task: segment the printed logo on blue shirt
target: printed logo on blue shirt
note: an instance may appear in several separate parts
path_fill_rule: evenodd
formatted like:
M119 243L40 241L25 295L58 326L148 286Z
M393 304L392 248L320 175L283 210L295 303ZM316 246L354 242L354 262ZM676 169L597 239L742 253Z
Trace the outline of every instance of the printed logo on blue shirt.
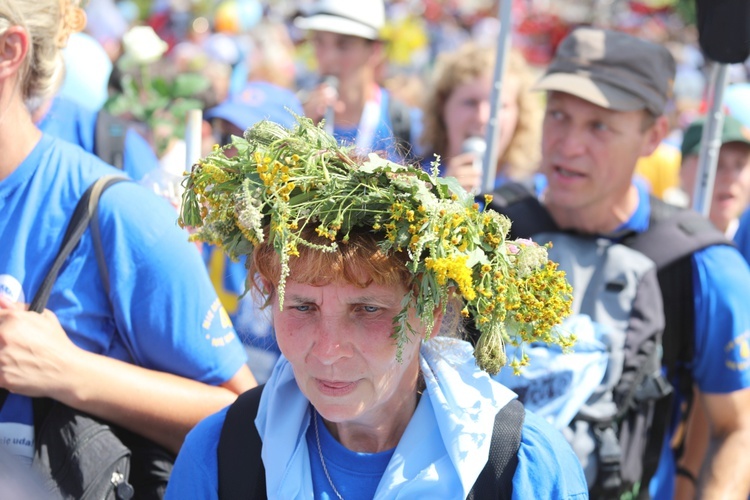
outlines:
M237 337L233 330L231 320L226 310L222 305L220 300L217 298L207 312L202 323L203 329L208 331L205 338L210 341L213 347L221 347L230 343ZM219 325L217 329L215 323L218 318Z
M728 358L725 362L726 367L731 370L744 371L750 368L750 331L745 331L726 344L724 351L728 356Z
M13 276L8 274L0 274L0 297L6 298L12 302L24 302L24 294L21 283Z

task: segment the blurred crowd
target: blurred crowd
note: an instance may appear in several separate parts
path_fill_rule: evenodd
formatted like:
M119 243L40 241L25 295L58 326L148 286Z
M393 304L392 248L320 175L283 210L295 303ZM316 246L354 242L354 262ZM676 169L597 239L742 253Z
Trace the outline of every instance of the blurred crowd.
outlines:
M40 112L42 129L67 137L95 152L94 124L101 115L113 115L126 130L122 156L127 173L179 204L181 174L198 158L265 117L292 126L294 113L335 123L335 135L343 141L359 145L360 151L386 150L392 159L420 162L426 170L439 155L441 174L456 177L466 190L479 190L482 172L477 153L466 139L484 139L491 112L489 108L500 25L496 1L394 0L385 2L385 16L376 35L351 33L378 42L378 52L365 61L337 40L324 40L315 27L296 22L314 2L239 0L160 0L151 2L91 0L86 7L88 19L84 32L72 34L65 51L66 78L55 99ZM676 7L679 2L549 2L514 0L511 11L510 45L501 90L497 182L526 178L538 169L544 95L530 90L551 59L559 42L577 26L591 24L625 32L667 47L677 63L672 97L666 107L672 131L652 155L638 161L637 174L655 195L684 206L689 206L694 183L680 166L683 153L698 153L682 146L683 131L704 113L711 63L702 56L693 19ZM257 371L268 374L277 355L269 323L244 292L244 264L229 261L213 248L202 249L217 292L247 344ZM731 64L724 107L743 125L750 126L748 64ZM720 226L730 234L750 196L750 183L741 175L727 187L720 175L716 186L729 209ZM187 110L201 109L200 149L186 145ZM363 102L398 102L398 109L382 104L381 127L376 116L371 128L364 120ZM384 91L375 96L356 96L364 82ZM79 127L70 127L78 114Z
M581 174L542 158L560 144L543 143L543 130L553 130L550 121L571 119L589 105L562 87L535 87L549 68L560 46L580 26L594 26L628 34L667 49L676 66L664 107L639 132L664 125L650 154L638 155L633 184L640 192L682 207L694 206L711 71L715 65L702 54L693 17L677 1L513 0L509 40L500 90L495 157L483 168L490 122L498 39L506 28L500 25L496 0L391 0L384 3L349 0L89 0L85 7L87 22L83 31L71 34L63 51L66 73L56 94L27 103L34 122L43 132L79 145L164 197L179 211L184 172L204 156L222 146L231 157L233 137L266 118L291 128L301 115L323 125L340 143L351 145L362 158L375 150L392 161L413 163L453 179L470 193L480 194L489 169L494 188L512 182L526 182L536 194L548 189L550 172L571 179ZM750 61L729 65L716 174L708 218L750 261ZM270 313L248 289L246 262L229 259L216 244L197 244L213 289L244 347L248 365L259 384L268 380L281 353L275 341ZM226 387L237 393L251 384L245 371L225 374L225 385L233 375L243 382ZM606 123L589 135L621 132L620 126Z

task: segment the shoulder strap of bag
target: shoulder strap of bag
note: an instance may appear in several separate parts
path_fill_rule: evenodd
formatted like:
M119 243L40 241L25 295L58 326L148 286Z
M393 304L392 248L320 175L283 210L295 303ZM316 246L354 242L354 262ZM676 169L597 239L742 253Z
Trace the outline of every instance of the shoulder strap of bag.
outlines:
M695 321L692 254L713 245L733 245L707 218L694 211L679 208L652 197L649 231L629 236L624 243L652 259L657 265L659 282L662 293L666 322L662 340L662 363L670 380L676 380L679 391L686 399L682 419L683 424L689 414L692 403L693 382L691 372L687 367L694 357L694 337ZM669 419L655 419L650 433L651 437L644 456L642 484L648 484L658 466L662 440ZM658 414L669 414L672 410L673 396L658 401L654 411ZM681 455L682 444L677 442L675 450L677 456Z
M510 238L528 238L533 235L545 232L560 231L549 213L539 201L534 192L533 184L516 182L502 184L492 194L492 200L488 207L505 215L512 221L510 233Z
M513 487L512 482L518 463L518 451L520 446L525 413L523 404L517 400L513 400L501 409L496 416L493 431L490 451L488 461L466 499L471 500L487 500L508 499L512 498Z
M217 450L218 458L218 470L219 500L243 500L248 498L261 499L266 498L265 470L261 457L262 442L254 423L264 385L260 385L240 395L235 402L231 404L227 412L221 432ZM249 495L254 491L254 496Z
M62 267L70 253L74 250L83 234L88 226L92 216L96 212L100 196L107 188L116 183L126 180L126 178L117 176L104 176L92 184L84 193L78 203L69 222L60 248L50 269L41 284L29 306L29 310L40 313L44 310L49 299L52 288ZM0 389L0 409L4 403L8 393L6 389Z
M124 159L125 141L127 126L123 120L103 110L99 110L96 118L94 144L94 154L107 163L121 170L124 168Z
M654 261L658 269L663 269L680 259L712 245L733 245L730 241L706 218L694 211L677 207L656 198L651 197L651 213L648 231L631 235L622 243L641 252Z
M709 220L694 211L680 208L652 197L651 202L652 207L648 231L630 235L623 240L623 244L642 253L655 262L657 268L667 321L663 337L664 350L662 363L671 371L678 363L691 361L693 356L692 352L694 321L692 275L692 254L713 245L733 245Z

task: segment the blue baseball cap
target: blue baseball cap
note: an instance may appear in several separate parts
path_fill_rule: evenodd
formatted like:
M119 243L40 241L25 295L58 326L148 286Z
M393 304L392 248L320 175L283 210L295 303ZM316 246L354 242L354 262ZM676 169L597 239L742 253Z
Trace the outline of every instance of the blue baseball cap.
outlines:
M290 129L297 123L293 113L300 116L304 114L301 104L295 93L282 87L266 82L255 81L250 83L217 106L208 110L205 114L205 118L209 120L216 118L223 119L243 130L265 119L275 122Z

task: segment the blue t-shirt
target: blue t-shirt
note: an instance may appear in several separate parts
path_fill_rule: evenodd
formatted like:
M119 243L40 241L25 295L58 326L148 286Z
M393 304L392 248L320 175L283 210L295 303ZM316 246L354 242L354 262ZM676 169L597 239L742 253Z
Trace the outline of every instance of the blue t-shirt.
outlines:
M374 498L381 477L385 471L394 452L395 448L377 453L361 453L350 450L337 441L326 428L320 415L316 412L315 417L317 421L318 433L320 441L320 454L318 450L314 424L308 427L306 434L315 497L324 500L337 500L337 496L333 490L325 473L321 460L322 454L331 481L341 496L345 498L355 500L360 499L365 500Z
M98 111L86 108L69 99L59 96L54 99L48 112L37 125L42 131L46 133L78 145L88 152L94 154L95 133ZM159 167L159 162L153 150L146 140L132 128L128 128L126 132L123 155L123 170L134 180L139 180L147 173Z
M750 262L750 210L746 210L739 220L739 225L733 239L738 249L745 259L746 261Z
M248 356L248 364L258 383L264 383L270 375L274 365L280 354L272 325L270 308L261 311L253 294L249 292L245 294L245 282L247 275L244 256L238 261L232 261L218 246L203 244L203 256L212 283L221 301L228 313L240 339L246 348Z
M176 225L174 210L166 201L133 182L122 182L111 187L102 195L98 211L102 242L111 291L104 291L90 231L85 232L80 242L64 264L52 289L47 308L54 311L70 339L82 349L148 368L175 374L215 385L228 381L245 364L245 354L228 317L209 281L201 256L184 231ZM78 147L44 134L38 144L14 172L0 183L0 242L0 292L19 302L30 302L54 259L75 206L84 191L99 177L120 172ZM22 404L29 399L12 395L0 412L0 422L16 422L20 425L30 425L30 406ZM18 427L10 436L27 436L28 428ZM0 425L0 439L11 426Z
M389 160L398 163L404 163L405 158L396 152L396 141L393 130L393 126L389 112L389 103L392 97L386 90L380 89L379 107L376 124L373 128L372 139L367 152L385 153L385 157ZM410 118L410 147L414 156L420 156L419 147L416 139L421 135L422 119L421 111L415 108L410 108L409 112ZM363 127L367 128L367 125L361 122L357 127L348 127L334 126L333 134L339 143L347 145L357 145L357 136ZM363 117L362 122L368 121Z
M588 498L587 488L580 465L569 446L560 433L536 415L526 412L518 456L519 460L513 480L513 498L520 500L532 498L576 499ZM202 421L189 433L176 461L167 490L166 499L200 498L206 500L218 498L218 479L217 446L227 410L224 409ZM393 450L375 454L365 454L363 464L346 463L341 461L362 455L346 450L320 425L320 436L327 467L338 490L344 498L372 498L378 483L378 477L373 473L361 478L361 483L352 477L348 482L341 475L342 471L356 472L371 459L381 474ZM311 424L306 435L312 470L316 498L335 498L322 471ZM248 425L254 425L252 419L248 417Z

